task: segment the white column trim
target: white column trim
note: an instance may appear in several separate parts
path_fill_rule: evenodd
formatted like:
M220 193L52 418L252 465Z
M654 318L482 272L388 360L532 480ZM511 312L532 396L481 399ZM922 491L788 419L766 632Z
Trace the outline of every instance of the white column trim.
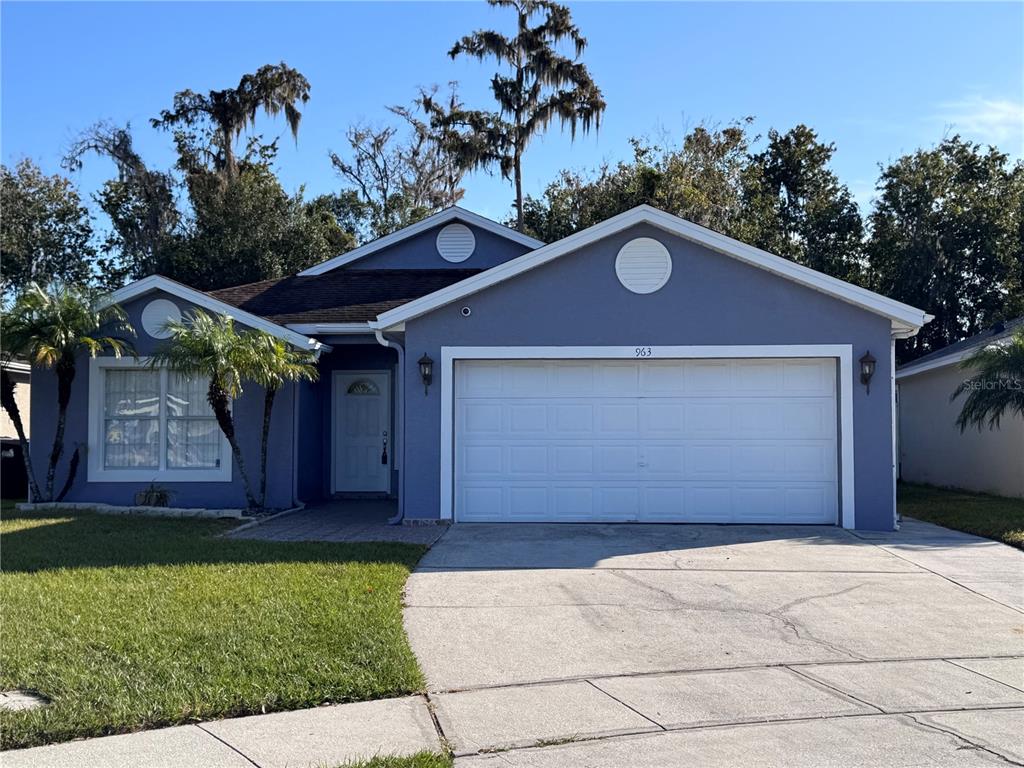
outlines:
M829 345L745 345L703 346L587 346L569 347L547 346L442 347L440 367L441 407L440 440L440 519L452 521L454 506L454 363L459 360L497 359L502 360L531 359L692 359L725 358L835 358L839 364L837 391L840 425L840 523L843 528L855 528L854 444L853 392L854 388L853 347L848 344Z
M890 379L891 413L892 451L892 482L893 530L899 530L899 517L897 505L897 488L899 463L898 450L898 419L896 370L895 337L891 337L890 346Z

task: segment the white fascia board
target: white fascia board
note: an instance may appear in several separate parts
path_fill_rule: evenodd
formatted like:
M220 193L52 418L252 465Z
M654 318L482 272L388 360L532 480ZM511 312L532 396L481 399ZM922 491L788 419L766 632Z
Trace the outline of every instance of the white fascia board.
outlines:
M304 335L371 335L375 332L366 321L359 323L305 323L286 324L286 328Z
M382 314L370 325L375 328L386 329L549 262L561 256L635 225L646 223L683 238L888 318L907 332L920 327L928 321L928 315L923 311L800 265L646 205L642 205L560 240Z
M965 352L951 354L946 356L930 360L919 365L915 365L911 364L904 368L897 370L895 379L900 380L904 378L940 368L958 364L976 349L972 349Z
M229 316L245 325L268 333L284 340L298 348L312 351L318 354L322 351L329 351L330 347L314 339L217 299L207 294L165 277L157 275L152 275L134 282L113 292L107 300L107 304L127 302L152 291L162 291L215 313Z
M349 264L437 226L456 220L473 225L533 249L543 247L544 243L517 231L460 207L453 206L411 225L300 272L298 276L315 276Z
M12 372L19 373L31 373L31 365L27 363L18 361L2 361L2 369Z
M981 349L994 346L999 347L1006 346L1012 342L1012 335L1008 335L984 344L978 344L963 350L956 352L918 364L911 363L896 372L897 380L936 369L960 363Z

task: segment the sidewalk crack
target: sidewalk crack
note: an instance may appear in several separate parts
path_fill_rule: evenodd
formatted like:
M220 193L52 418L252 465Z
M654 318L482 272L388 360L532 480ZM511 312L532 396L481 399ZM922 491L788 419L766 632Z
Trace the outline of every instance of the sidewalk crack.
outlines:
M236 753L256 768L264 768L235 746L211 731L204 727L204 723L195 723L197 728L219 742L223 744Z
M919 727L947 735L968 745L972 748L985 752L1012 766L1024 766L1024 763L1010 758L1003 754L993 749L973 741L962 734L952 729L946 729L935 724L921 721L914 714L905 714L907 718Z

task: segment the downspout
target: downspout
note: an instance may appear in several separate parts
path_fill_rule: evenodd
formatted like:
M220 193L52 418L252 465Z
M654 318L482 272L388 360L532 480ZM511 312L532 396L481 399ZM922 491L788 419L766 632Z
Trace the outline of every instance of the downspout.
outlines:
M297 506L299 502L298 497L298 478L300 438L299 431L300 420L299 407L299 397L300 383L297 381L292 381L292 430L293 434L292 447L292 507Z
M397 525L402 523L405 513L405 487L406 473L405 450L406 443L405 426L404 388L405 370L405 352L403 344L384 338L382 330L374 329L375 336L379 344L396 350L397 355L396 410L395 418L397 450L395 451L396 463L399 474L398 514L386 521L391 525Z

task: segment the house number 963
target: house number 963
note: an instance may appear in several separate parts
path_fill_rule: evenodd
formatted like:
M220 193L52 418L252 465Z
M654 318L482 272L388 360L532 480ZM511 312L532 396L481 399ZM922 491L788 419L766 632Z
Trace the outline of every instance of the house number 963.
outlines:
M635 347L635 357L639 358L652 357L652 348L648 346L649 347Z

